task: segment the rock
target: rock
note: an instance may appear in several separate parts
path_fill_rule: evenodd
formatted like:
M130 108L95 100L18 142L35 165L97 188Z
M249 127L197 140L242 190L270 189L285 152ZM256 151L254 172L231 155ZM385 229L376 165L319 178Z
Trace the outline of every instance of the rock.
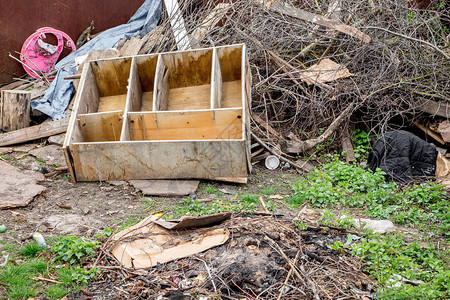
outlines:
M386 233L395 231L395 226L391 221L387 220L381 220L361 219L354 219L355 225L359 227L362 226L359 224L365 224L363 228L367 229L371 229L376 233Z
M108 184L115 186L127 185L127 182L125 181L107 181Z
M59 146L63 146L64 141L65 137L65 133L63 133L61 134L49 137L48 140L49 144Z
M72 214L63 214L59 215L53 215L44 220L44 224L51 229L57 231L58 233L70 235L78 235L86 231L91 228L101 228L105 225L102 222L95 218Z
M46 190L45 186L38 185L37 182L45 180L43 174L28 170L22 170L10 165L6 162L0 161L0 208L8 208L26 206L33 200L35 196Z
M29 151L30 154L40 159L44 160L46 164L51 165L57 165L63 167L67 166L66 165L65 157L61 148L61 147L54 145L49 145L51 146L47 146L39 148Z

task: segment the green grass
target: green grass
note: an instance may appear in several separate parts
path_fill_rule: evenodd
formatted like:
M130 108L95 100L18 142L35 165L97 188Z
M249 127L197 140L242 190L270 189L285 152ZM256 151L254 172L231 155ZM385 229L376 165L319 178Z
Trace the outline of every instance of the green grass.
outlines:
M63 236L64 237L49 238L48 242L51 248L45 248L39 247L35 242L30 242L18 249L14 245L6 244L2 247L2 251L8 253L16 259L16 265L10 260L4 267L0 268L0 295L4 295L2 299L25 299L45 296L50 299L60 299L69 293L82 287L92 280L96 278L98 270L94 268L85 268L86 262L94 258L96 253L98 242L79 239L80 238ZM48 278L51 277L63 283L64 284L56 284L33 280L33 277L39 276ZM66 262L65 266L61 268L56 268L55 263ZM83 260L83 265L79 264Z
M443 186L437 186L432 183L418 185L407 187L401 187L391 182L385 182L381 169L373 173L354 165L350 165L339 161L333 161L324 165L320 170L316 169L293 186L295 193L288 198L288 202L297 205L309 202L316 207L323 208L338 207L363 208L368 216L378 219L389 219L400 225L415 226L424 231L429 231L435 235L441 235L450 240L450 218L448 212L450 208L450 203L446 192L442 190Z
M40 246L35 242L29 242L29 243L20 248L19 251L20 254L26 257L31 257L29 258L35 257L39 254L43 252L46 249Z

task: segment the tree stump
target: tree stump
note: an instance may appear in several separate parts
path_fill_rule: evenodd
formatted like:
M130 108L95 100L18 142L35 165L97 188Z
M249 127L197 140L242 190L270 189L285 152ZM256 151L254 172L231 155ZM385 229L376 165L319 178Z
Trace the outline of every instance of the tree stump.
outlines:
M24 128L29 127L30 123L30 110L31 92L27 91L17 90L1 90L0 111L0 129L7 131L12 131Z

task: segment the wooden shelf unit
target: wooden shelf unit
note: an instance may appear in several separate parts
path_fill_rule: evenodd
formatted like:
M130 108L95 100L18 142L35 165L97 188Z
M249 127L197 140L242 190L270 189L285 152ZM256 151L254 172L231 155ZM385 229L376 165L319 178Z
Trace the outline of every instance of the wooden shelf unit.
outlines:
M63 148L72 178L76 181L151 179L210 179L245 182L251 169L249 144L250 140L249 114L251 77L245 45L233 45L220 47L93 61L85 65Z

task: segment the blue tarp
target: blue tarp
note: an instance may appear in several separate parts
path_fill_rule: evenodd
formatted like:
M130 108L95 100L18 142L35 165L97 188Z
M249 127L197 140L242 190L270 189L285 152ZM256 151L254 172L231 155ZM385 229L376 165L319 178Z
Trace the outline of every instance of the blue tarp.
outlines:
M146 0L127 23L107 30L101 33L77 50L66 57L56 64L55 69L60 69L47 91L42 99L32 102L31 107L44 113L50 116L53 120L57 120L65 118L65 111L73 94L74 88L71 80L65 80L64 77L74 75L76 71L74 65L74 61L76 57L85 55L92 51L106 49L116 46L119 41L124 38L129 38L139 35L143 36L155 28L159 21L162 9L161 0Z

